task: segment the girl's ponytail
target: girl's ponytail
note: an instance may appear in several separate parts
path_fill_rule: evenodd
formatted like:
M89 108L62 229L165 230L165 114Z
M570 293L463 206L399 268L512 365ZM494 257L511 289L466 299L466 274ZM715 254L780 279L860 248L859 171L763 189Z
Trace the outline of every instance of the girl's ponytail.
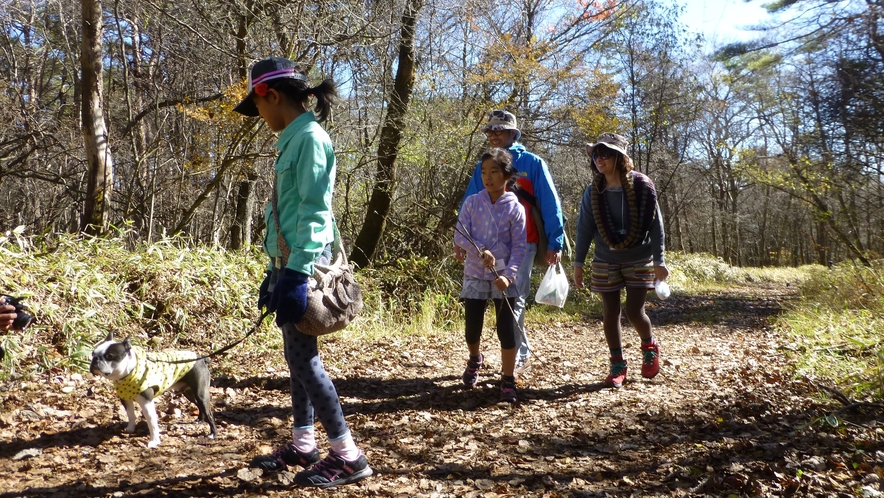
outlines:
M271 87L281 92L289 99L293 102L304 103L306 108L310 96L314 96L316 100L315 112L317 121L323 122L331 115L331 108L337 101L338 93L333 80L327 79L315 87L309 88L304 81L292 79L281 79L270 82Z
M308 93L312 94L316 99L316 113L317 121L324 122L330 115L332 105L337 102L338 92L332 79L326 79L314 88L308 88Z

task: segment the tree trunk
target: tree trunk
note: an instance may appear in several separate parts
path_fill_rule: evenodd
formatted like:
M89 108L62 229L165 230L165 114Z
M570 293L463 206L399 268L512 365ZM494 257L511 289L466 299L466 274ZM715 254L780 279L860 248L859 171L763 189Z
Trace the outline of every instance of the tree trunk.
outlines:
M671 221L669 222L675 226L675 244L672 246L677 246L682 253L686 253L687 251L685 244L685 239L681 224L681 218L683 215L683 210L671 210L674 212L672 217L667 216L663 218Z
M235 160L230 158L225 158L217 169L215 177L210 181L182 215L177 225L172 231L172 235L183 233L194 220L197 210L221 184L228 169L235 164Z
M250 244L252 228L252 216L254 201L253 190L258 177L248 166L245 170L246 178L240 180L238 185L235 210L235 217L232 224L230 237L229 250L239 250ZM241 16L238 23L236 38L236 49L238 64L238 74L241 80L247 79L249 70L246 54L247 48L245 42L252 16ZM247 10L251 13L251 1Z
M84 232L94 234L102 232L107 226L113 179L113 163L109 146L107 130L103 115L102 41L102 5L100 0L82 0L82 44L81 48L82 98L82 125L85 149L88 166L87 190L84 211L80 226Z
M416 72L414 50L414 37L418 14L422 6L422 0L408 0L402 19L397 70L394 80L394 88L390 98L384 124L381 131L378 148L378 167L374 185L363 226L356 240L350 259L357 266L366 267L374 257L377 247L383 235L387 217L391 209L396 173L396 161L409 102L412 94Z
M237 194L235 213L235 219L231 230L230 243L229 248L233 250L240 250L250 243L251 239L252 225L252 217L254 201L253 188L258 177L253 171L247 171L247 178L240 181Z
M183 212L177 226L170 232L174 235L181 233L193 222L198 209L209 196L221 183L230 168L236 164L237 157L232 154L238 149L243 141L251 134L255 121L254 119L249 119L244 122L234 136L233 140L229 145L215 172L212 180L208 182L202 191L193 201L188 209Z
M716 217L717 209L717 204L713 201L711 211L711 251L713 255L717 257L722 255L721 254L718 249L717 240L717 215Z
M758 250L758 260L756 264L765 267L770 266L770 251L776 243L772 240L770 245L767 241L767 230L771 190L770 186L765 186L764 198L762 206L762 210L759 236L760 242Z

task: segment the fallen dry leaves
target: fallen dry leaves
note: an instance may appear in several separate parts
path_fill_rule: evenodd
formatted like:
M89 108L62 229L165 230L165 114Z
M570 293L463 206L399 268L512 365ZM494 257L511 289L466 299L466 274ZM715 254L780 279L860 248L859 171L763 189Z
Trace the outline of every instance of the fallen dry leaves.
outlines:
M785 340L767 326L767 319L779 311L789 289L756 287L700 296L677 296L648 306L661 347L662 373L651 381L640 379L638 339L631 327L624 328L624 352L630 363L629 382L620 390L604 389L599 383L607 372L607 354L598 317L590 317L584 325L558 325L530 330L536 352L532 366L519 380L522 402L514 406L498 404L499 351L485 347L488 363L477 390L465 391L459 386L466 355L461 333L375 341L351 341L339 335L323 342L323 358L337 385L352 432L376 473L371 479L335 490L296 490L302 496L485 496L880 496L884 474L884 427L879 414L855 414L855 423L827 429L811 422L834 409L806 380L794 378L782 350ZM0 389L0 496L289 496L292 492L293 472L266 475L246 467L252 456L269 452L290 438L288 379L281 353L266 358L242 348L214 363L229 375L215 375L212 391L219 438L209 441L205 425L192 423L197 411L181 396L165 394L159 401L163 442L157 450L146 449L147 428L142 420L134 436L123 434L124 417L108 383L88 375L61 373L33 381L5 382ZM497 342L490 330L486 332L487 345ZM328 449L319 429L321 448Z

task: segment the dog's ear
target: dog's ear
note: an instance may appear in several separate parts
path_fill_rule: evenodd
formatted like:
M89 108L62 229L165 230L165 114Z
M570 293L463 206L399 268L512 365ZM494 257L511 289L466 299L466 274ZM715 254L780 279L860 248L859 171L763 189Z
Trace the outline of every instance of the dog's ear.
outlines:
M113 340L113 332L109 330L108 334L104 340L104 342L114 341Z
M123 341L122 343L125 348L125 349L127 352L131 349L130 336L127 336Z

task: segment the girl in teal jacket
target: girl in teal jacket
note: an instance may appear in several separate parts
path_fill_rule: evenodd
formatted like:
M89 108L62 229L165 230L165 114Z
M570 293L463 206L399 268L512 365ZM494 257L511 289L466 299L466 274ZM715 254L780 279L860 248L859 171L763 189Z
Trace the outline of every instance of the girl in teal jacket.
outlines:
M293 440L272 454L254 458L250 465L270 471L285 470L287 465L305 467L294 477L297 484L325 488L358 481L373 474L364 455L355 444L345 420L336 390L319 357L316 337L302 333L296 328L306 312L308 281L315 263L328 264L334 235L331 203L335 176L335 156L331 140L319 123L327 118L337 94L334 83L330 80L309 88L306 75L291 60L274 57L260 61L252 68L248 95L234 110L248 116L260 116L271 130L280 134L276 145L280 152L275 164L274 193L278 222L271 201L265 212L266 232L264 247L272 263L259 292L259 306L276 312L276 322L283 332L285 357L289 366L293 419ZM327 457L321 460L314 436L314 413L327 433L331 449ZM308 98L316 97L316 114L307 110Z

